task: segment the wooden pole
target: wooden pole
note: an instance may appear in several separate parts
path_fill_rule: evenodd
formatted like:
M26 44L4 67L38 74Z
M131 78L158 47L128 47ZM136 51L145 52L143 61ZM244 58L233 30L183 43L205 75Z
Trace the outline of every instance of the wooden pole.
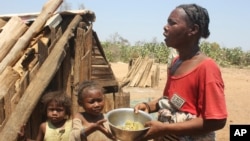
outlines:
M24 33L28 28L28 27L22 20L22 19L16 16L15 16L11 18L4 27L3 30L0 35L0 63L2 60L8 53L16 42Z
M53 49L38 71L36 76L33 79L25 91L22 97L16 107L15 111L13 111L9 119L3 129L0 133L0 141L12 141L16 140L18 134L16 134L20 131L20 127L25 123L26 123L37 103L40 97L52 79L56 72L59 68L63 60L66 55L66 51L68 47L67 45L66 45L69 39L73 36L73 32L78 24L82 19L81 15L76 15L67 28L63 35L58 41Z
M43 7L42 11L31 26L30 27L24 34L22 37L20 37L16 43L7 55L2 61L0 64L0 75L7 66L11 66L15 64L17 60L21 57L22 53L22 52L29 43L30 40L39 32L40 32L46 22L52 15L60 5L63 1L64 0L49 0Z
M7 67L0 77L0 84L1 88L0 93L0 101L3 101L1 102L0 103L0 132L4 124L8 118L11 114L11 102L10 102L14 93L13 91L15 90L15 83L20 77L18 73L10 67Z
M7 23L6 21L0 18L0 27L1 28ZM0 29L0 31L2 30Z

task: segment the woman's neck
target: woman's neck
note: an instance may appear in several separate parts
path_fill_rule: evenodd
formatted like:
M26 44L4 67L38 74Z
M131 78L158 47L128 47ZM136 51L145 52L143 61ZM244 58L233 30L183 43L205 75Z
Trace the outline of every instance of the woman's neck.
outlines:
M187 49L189 50L178 50L179 54L180 61L181 60L183 61L191 59L192 57L198 54L199 54L200 50L199 46L195 46L192 48Z

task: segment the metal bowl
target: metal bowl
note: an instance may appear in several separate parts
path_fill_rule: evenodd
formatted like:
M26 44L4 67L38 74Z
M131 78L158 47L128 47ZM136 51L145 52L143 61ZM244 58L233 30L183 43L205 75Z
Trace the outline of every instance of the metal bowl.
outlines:
M119 108L109 111L107 114L107 120L109 124L110 129L113 135L118 139L122 141L133 141L138 137L146 133L149 128L150 127L145 127L144 129L140 130L124 130L118 127L119 126L123 126L127 120L130 120L135 122L139 122L144 125L147 121L151 121L153 119L150 114L147 113L143 111L139 111L138 114L135 114L133 108Z

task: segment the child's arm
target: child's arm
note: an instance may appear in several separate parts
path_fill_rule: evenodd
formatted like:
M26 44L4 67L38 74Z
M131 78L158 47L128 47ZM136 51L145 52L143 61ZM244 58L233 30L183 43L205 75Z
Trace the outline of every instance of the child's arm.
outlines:
M96 123L95 123L97 127L97 130L99 130L109 138L113 140L116 140L114 136L112 134L104 125L104 123L108 120L105 119L101 119L103 120L100 120Z
M87 140L87 136L94 132L94 131L98 130L102 132L104 134L109 138L114 140L115 138L109 131L109 130L104 127L103 124L105 121L106 123L106 119L102 119L94 123L88 123L84 117L80 114L78 113L74 116L73 121L73 127L71 135L71 138L75 138L73 139L76 140L76 141L81 139L82 141ZM84 122L86 125L86 127L84 129L83 126Z
M25 129L26 125L24 124L21 128L19 132L18 133L18 139L16 140L21 141L36 141L31 139L30 139L25 136Z
M43 141L45 133L46 123L47 122L44 122L40 125L39 130L37 136L36 141Z
M115 138L108 129L104 127L104 122L108 121L106 119L102 119L94 123L88 123L88 126L85 128L81 130L81 137L84 138L85 138L89 135L97 130L101 131L104 135L113 140L115 140Z
M26 127L25 123L23 126L22 124L20 131L18 133L18 139L16 140L25 141L26 140L25 131L25 125Z
M86 136L83 135L85 134L81 134L81 130L83 129L82 120L81 114L80 113L76 113L73 117L72 124L72 130L70 134L70 141L83 141L87 140Z

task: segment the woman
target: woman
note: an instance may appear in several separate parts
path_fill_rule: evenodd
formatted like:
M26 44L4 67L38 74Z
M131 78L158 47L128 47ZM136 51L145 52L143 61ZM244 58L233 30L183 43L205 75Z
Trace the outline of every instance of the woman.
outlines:
M150 128L146 134L138 140L154 139L157 140L173 140L198 141L203 140L207 141L211 140L215 140L215 136L214 131L221 129L226 125L227 113L224 92L224 84L219 67L217 66L215 62L200 51L199 42L200 38L207 38L210 34L208 27L209 27L209 17L206 9L196 4L185 4L177 7L172 11L168 18L167 24L164 28L165 43L168 47L172 47L177 50L179 55L173 61L172 65L168 70L168 77L164 92L162 97L147 103L143 103L137 104L134 108L136 113L140 110L146 111L150 113L159 111L159 121L153 121L147 122L145 126L149 126Z

